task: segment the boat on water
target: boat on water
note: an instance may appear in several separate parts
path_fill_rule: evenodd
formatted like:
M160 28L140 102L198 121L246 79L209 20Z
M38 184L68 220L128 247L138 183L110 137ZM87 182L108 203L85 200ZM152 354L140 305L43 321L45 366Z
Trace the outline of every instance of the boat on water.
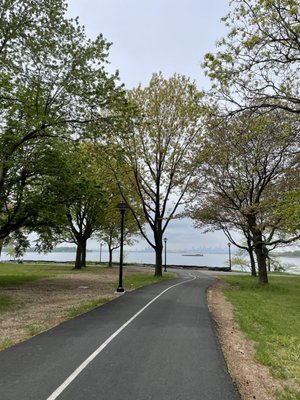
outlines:
M199 253L195 253L197 254L182 254L182 256L203 256L203 254Z

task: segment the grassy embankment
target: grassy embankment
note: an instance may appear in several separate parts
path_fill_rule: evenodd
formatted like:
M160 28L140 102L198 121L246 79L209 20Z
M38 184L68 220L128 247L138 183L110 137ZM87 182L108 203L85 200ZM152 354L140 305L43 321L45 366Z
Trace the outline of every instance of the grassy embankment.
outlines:
M225 281L231 284L231 288L224 290L225 294L234 307L236 318L241 328L246 334L248 338L256 342L256 359L263 364L268 366L272 375L276 378L286 382L284 393L276 393L278 400L300 400L300 277L274 276L270 276L270 284L264 287L258 285L257 280L248 276L233 276L224 278Z

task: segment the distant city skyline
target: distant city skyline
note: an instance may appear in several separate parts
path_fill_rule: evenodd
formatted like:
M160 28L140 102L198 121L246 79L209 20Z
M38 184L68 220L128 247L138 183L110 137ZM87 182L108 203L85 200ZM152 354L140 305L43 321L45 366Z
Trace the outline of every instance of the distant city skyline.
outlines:
M223 250L228 248L228 240L223 232L212 232L204 233L199 230L192 227L193 222L187 218L171 221L166 230L164 237L167 238L167 246L170 251L191 251L205 249ZM131 246L125 246L126 249L143 250L151 247L144 238L139 235L136 242ZM100 243L92 239L88 241L88 248L98 248ZM151 231L149 236L152 241Z

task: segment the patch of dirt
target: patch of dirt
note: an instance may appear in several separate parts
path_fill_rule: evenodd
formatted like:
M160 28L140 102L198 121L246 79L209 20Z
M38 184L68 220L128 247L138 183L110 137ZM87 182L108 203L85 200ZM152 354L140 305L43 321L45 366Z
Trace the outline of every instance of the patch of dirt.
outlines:
M261 364L255 360L255 343L246 339L244 333L240 331L237 323L235 322L233 314L233 307L223 294L221 290L229 284L219 281L208 290L207 297L210 312L211 312L216 323L219 338L228 367L230 373L233 379L236 383L244 400L276 400L274 393L276 389L282 389L281 382L274 379L270 374L268 368Z
M35 334L53 327L66 320L66 312L72 308L79 306L81 303L102 298L112 299L120 295L115 293L118 276L118 270L114 269L108 269L100 274L86 272L82 274L71 273L71 274L57 276L53 278L39 280L16 286L0 288L0 294L9 295L12 299L15 305L12 310L4 312L0 314L0 328L1 348L26 340ZM130 273L131 269L126 267L126 273ZM132 269L135 274L139 272L136 268ZM130 292L130 287L125 289ZM143 268L143 274L147 270Z

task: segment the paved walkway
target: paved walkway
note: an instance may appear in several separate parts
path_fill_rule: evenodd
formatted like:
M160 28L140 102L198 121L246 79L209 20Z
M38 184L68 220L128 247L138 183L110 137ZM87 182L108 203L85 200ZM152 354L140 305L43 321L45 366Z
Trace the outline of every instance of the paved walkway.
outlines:
M227 371L223 356L215 335L214 325L209 314L206 303L206 288L216 279L197 271L182 271L178 279L153 285L122 295L117 299L75 319L0 353L0 400L102 400L145 400L149 399L164 400L236 400L240 398Z

